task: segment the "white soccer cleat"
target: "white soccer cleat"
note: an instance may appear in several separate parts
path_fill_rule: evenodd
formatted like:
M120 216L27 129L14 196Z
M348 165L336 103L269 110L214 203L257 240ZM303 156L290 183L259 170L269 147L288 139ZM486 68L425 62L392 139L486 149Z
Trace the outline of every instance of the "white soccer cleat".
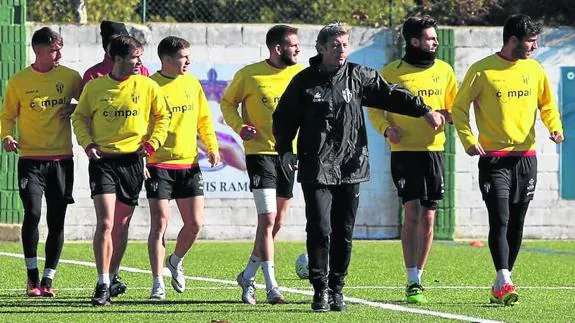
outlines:
M165 264L166 266L169 270L171 274L172 279L171 280L171 284L174 289L176 292L181 293L185 290L186 286L186 281L184 276L182 263L178 264L178 266L176 267L172 265L170 260L171 256L171 255L166 258Z
M246 304L252 304L252 305L256 304L255 291L255 285L253 280L249 280L244 278L243 275L243 270L242 272L238 274L236 280L239 286L241 286L242 290L242 294L241 298L243 303Z
M163 300L166 298L165 289L165 287L159 284L154 284L150 295L150 299Z
M268 303L273 305L278 304L285 304L285 299L281 292L280 293L279 287L276 286L271 289L267 292L267 301Z

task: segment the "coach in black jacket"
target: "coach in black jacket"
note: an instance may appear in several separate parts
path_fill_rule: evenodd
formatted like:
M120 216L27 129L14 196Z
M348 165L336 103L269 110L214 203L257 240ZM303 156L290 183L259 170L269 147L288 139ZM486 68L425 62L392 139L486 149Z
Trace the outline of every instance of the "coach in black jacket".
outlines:
M309 257L309 278L315 290L312 306L313 311L345 310L342 293L344 281L350 261L353 229L359 200L359 183L369 180L368 143L362 106L369 106L415 117L425 117L433 128L439 128L444 122L443 117L429 109L420 97L413 96L409 91L397 85L387 83L374 69L347 62L349 27L342 23L334 23L326 26L319 32L316 45L318 55L310 59L310 66L295 76L282 96L273 116L273 131L276 141L276 149L280 155L284 171L293 171L295 167L295 158L292 151L292 142L299 130L297 150L298 166L298 180L302 185L306 207L307 250Z

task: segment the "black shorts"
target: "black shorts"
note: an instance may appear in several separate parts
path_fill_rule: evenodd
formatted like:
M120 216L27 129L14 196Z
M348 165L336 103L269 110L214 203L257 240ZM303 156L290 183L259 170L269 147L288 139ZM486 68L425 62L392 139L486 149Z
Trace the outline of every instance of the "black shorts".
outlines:
M127 205L134 206L138 204L138 197L143 185L144 177L144 165L143 158L135 154L128 154L116 157L105 157L98 160L89 159L89 173L91 196L103 194L115 193L117 200Z
M68 204L75 203L72 195L74 176L74 163L72 158L51 161L47 160L36 160L20 158L18 162L18 171L19 191L22 201L30 201L30 195L40 195L45 194L47 200L52 199L62 199Z
M204 184L202 174L199 167L195 167L187 169L168 169L157 167L147 167L151 177L145 181L145 186L147 194L147 198L162 199L176 199L200 196L204 196Z
M417 151L399 151L391 153L391 172L393 180L403 204L409 201L418 199L429 201L438 201L443 199L444 187L444 171L443 152Z
M246 164L248 173L250 180L250 191L257 189L271 188L276 189L276 196L284 198L293 198L294 172L289 172L287 173L282 170L279 163L279 157L276 155L262 155L246 155Z
M508 198L511 203L520 203L529 201L533 199L537 180L537 158L534 156L523 157L515 156L509 156L505 157L481 157L478 162L479 172L479 186L482 193L483 201L491 197L498 198Z

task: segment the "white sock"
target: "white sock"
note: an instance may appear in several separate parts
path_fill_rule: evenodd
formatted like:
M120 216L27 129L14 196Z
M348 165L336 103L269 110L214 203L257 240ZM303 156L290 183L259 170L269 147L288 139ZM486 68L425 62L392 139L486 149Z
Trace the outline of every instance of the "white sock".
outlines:
M497 271L496 288L499 289L505 284L512 284L511 278L511 274L509 270L507 269L502 269Z
M419 269L418 267L418 275L417 273L419 281L421 282L422 275L423 273L423 269Z
M178 256L173 253L172 253L169 258L169 261L172 265L173 266L177 268L179 264L180 265L183 261L183 258L178 257Z
M25 258L25 262L27 270L28 269L33 269L37 268L37 258L35 257L31 257L33 258Z
M243 274L243 278L249 280L254 280L256 273L262 262L261 262L260 258L254 255L251 255L246 265L246 267Z
M264 276L264 278L266 282L266 290L268 291L272 289L273 287L277 287L279 285L278 284L275 278L275 273L274 262L273 260L269 260L267 261L263 261L261 264Z
M153 276L153 284L154 286L159 285L163 287L165 290L165 286L164 281L162 276Z
M55 276L56 270L51 268L45 268L44 271L43 277L48 278L53 280Z
M408 267L407 269L406 267L407 275L407 279L408 283L415 283L420 284L420 280L418 274L418 268L416 267Z
M110 274L108 273L98 274L98 284L107 284L105 285L110 286Z

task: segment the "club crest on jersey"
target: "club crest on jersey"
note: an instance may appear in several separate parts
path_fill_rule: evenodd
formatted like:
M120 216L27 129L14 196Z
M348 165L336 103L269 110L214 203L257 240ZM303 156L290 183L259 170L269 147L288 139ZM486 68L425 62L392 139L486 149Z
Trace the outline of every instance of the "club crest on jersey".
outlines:
M60 82L59 81L56 85L56 89L59 94L62 94L64 90L64 84Z
M132 93L131 97L134 104L138 104L139 100L140 100L140 96L135 93Z
M529 83L529 76L527 75L522 75L522 82L526 85L530 84Z
M432 80L434 83L438 83L440 78L439 75L435 74L432 75Z
M346 103L349 103L352 99L352 95L351 91L347 88L343 90L342 89L342 94L344 99Z

